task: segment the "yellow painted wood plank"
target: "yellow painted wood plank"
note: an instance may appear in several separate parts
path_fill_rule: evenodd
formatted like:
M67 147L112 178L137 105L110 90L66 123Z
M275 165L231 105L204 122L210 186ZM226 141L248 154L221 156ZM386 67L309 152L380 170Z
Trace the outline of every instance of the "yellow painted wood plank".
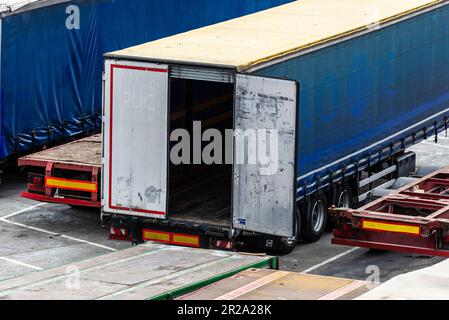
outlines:
M274 58L278 58L290 54L357 32L362 31L378 23L385 23L392 20L447 0L304 0L300 0L291 3L253 14L137 46L111 53L114 57L141 57L151 60L174 62L187 62L195 64L235 67L241 71Z

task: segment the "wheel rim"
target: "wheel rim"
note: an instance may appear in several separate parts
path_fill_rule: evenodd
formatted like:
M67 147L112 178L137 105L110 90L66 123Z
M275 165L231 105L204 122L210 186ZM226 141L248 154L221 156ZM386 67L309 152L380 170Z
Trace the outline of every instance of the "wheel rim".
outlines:
M325 210L323 201L319 200L315 203L315 204L313 208L312 215L312 222L313 230L316 234L317 233L321 232L322 229L324 224L325 218Z
M338 201L338 208L350 208L350 195L348 190L343 190L345 191L341 192Z

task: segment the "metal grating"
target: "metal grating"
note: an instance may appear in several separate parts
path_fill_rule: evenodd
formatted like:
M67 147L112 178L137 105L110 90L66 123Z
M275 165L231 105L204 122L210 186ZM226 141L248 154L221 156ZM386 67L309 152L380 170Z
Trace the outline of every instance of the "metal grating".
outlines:
M202 67L188 66L182 66L178 65L176 66L171 66L170 71L170 77L175 78L208 81L226 83L235 83L234 71L230 69L206 68Z

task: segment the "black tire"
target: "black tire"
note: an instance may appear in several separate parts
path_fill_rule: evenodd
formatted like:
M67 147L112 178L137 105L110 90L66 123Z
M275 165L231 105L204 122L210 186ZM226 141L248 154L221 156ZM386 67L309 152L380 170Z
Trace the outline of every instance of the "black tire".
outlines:
M292 238L283 238L281 241L281 245L280 252L283 254L290 254L296 246L297 243L300 237L301 229L301 214L300 210L298 206L296 206L296 210L294 218L294 224L295 228L294 233L294 237Z
M352 190L350 186L346 184L347 185L342 185L338 187L337 188L335 192L333 201L333 205L338 208L353 208L355 202L354 199ZM335 227L336 219L335 217L328 217L328 219L326 225L326 231L333 231L334 227Z
M110 227L110 221L112 217L113 216L109 214L105 214L102 210L100 218L101 220L101 224L103 229L109 229Z
M304 208L305 208L304 213L302 217L302 228L301 232L300 237L304 242L310 243L317 242L321 237L326 228L328 216L328 206L326 197L322 194L317 196L313 196L305 203Z

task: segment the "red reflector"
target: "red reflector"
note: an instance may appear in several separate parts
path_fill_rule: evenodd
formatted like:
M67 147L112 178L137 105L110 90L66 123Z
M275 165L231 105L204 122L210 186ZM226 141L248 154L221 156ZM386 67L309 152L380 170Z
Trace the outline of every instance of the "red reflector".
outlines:
M132 237L129 235L129 231L127 229L112 227L110 228L110 232L109 239L111 240L128 241L132 241Z
M43 185L43 179L38 177L34 177L33 180L33 184L38 185Z
M230 250L233 249L233 243L234 242L230 241L217 240L216 242L216 246L217 248Z

